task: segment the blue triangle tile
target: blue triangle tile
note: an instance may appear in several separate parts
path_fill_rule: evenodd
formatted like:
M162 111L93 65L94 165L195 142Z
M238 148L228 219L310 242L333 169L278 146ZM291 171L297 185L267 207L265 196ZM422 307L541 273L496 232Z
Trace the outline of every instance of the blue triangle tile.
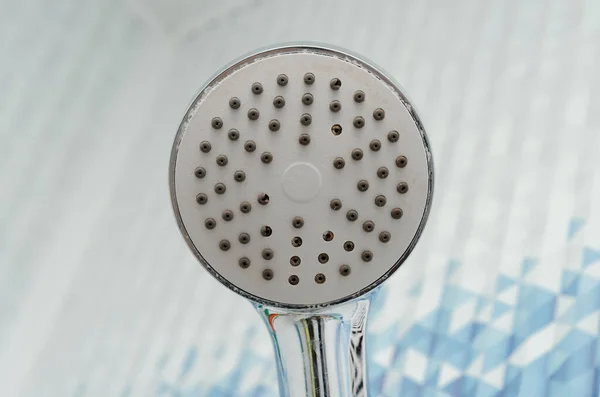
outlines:
M559 370L559 369L569 357L569 353L562 350L554 348L548 354L546 373L549 375L554 373Z
M460 343L468 343L473 340L475 336L477 331L478 325L477 323L468 323L450 335L452 338L456 340Z
M532 270L537 264L538 263L536 259L532 258L525 258L522 263L521 276L524 276Z
M510 336L505 332L492 327L487 327L484 331L479 334L477 338L474 339L472 343L473 347L477 350L483 350L489 347L489 346L493 346Z
M461 347L456 347L452 352L447 355L446 361L455 367L462 370L466 369L470 364L473 360L475 355L472 350L470 346L466 345Z
M516 345L518 345L535 333L545 327L554 320L555 307L556 303L556 298L553 296L548 298L545 302L538 304L530 310L516 312L514 323L519 325L514 329L514 333Z
M272 391L265 386L260 386L256 387L252 392L248 394L248 396L255 397L275 397L276 395L272 393ZM211 397L212 397L212 395L208 394Z
M523 397L547 397L547 379L545 371L546 367L546 356L542 356L528 365L527 367L523 368L520 381L519 392L516 396Z
M471 377L467 376L466 376L462 378L461 397L476 397L477 387L479 382L475 379Z
M455 260L451 260L448 262L448 266L446 270L446 277L448 277L452 276L457 269L461 266L461 263L459 261Z
M520 392L521 378L520 373L509 381L505 382L503 389L496 394L496 397L512 397L521 396Z
M583 346L587 346L595 342L595 337L592 336L583 331L576 329L572 329L568 334L555 345L554 350L557 351L561 351L567 354L567 360L575 352L581 350Z
M381 374L378 376L371 376L371 374L369 374L369 391L377 396L382 395L385 381L386 377L385 374Z
M522 372L521 368L518 367L513 365L508 364L506 367L506 373L504 376L504 383L507 384L520 377Z
M481 311L487 307L491 300L485 297L479 297L477 300L476 309L475 309L477 314L481 313Z
M591 247L584 247L583 251L582 266L584 269L597 261L600 261L600 250L589 248Z
M515 284L515 280L510 278L503 275L499 275L497 278L496 285L496 292L498 293L502 292L509 287Z
M182 364L182 366L180 372L180 378L184 377L190 372L194 365L196 361L198 354L197 347L193 346L188 349L188 350L187 354Z
M484 351L484 355L483 372L486 373L490 371L508 359L512 351L511 347L512 343L512 337L506 336L504 339L491 346L487 347Z
M594 340L581 346L580 348L570 354L567 360L552 374L551 378L557 380L565 382L578 378L581 374L594 368L596 341Z
M420 295L422 291L423 285L423 280L420 280L414 284L408 292L409 296L415 297Z
M512 308L508 305L500 301L496 301L494 304L492 315L492 319L496 319L511 309Z
M126 385L123 389L121 395L121 397L130 397L131 395L131 389L132 389L130 385Z
M560 320L569 324L574 325L580 320L592 313L600 309L600 285L583 294L579 292L578 298L572 306L564 313L560 316ZM580 285L580 290L583 285L583 281Z
M477 380L477 383L476 390L474 395L477 397L494 397L498 394L499 390L496 388L482 381Z
M450 310L455 310L456 306L466 302L472 299L477 297L477 295L470 291L464 289L457 286L451 285L447 285L442 295L440 303L443 308Z
M582 274L579 279L578 288L578 295L581 296L595 289L599 286L600 286L600 280L590 276L583 274Z
M440 361L430 359L427 366L425 374L425 385L435 387L438 383L439 374L440 368Z
M595 372L593 368L588 368L578 373L568 381L563 382L553 379L549 383L549 387L550 391L549 396L553 397L576 396L597 396L597 390L594 390L594 382ZM555 393L553 389L557 389Z
M585 222L583 218L575 217L574 217L569 221L568 232L567 237L569 240L573 238L578 231L584 226Z
M405 377L402 381L401 387L401 391L402 391L401 395L412 396L421 396L422 392L423 386L415 382L410 379Z
M451 382L442 389L442 391L447 393L454 397L462 396L463 383L464 377L460 377L455 380Z
M573 296L577 295L579 285L580 275L577 273L568 270L564 270L562 275L561 284L561 293L566 295Z

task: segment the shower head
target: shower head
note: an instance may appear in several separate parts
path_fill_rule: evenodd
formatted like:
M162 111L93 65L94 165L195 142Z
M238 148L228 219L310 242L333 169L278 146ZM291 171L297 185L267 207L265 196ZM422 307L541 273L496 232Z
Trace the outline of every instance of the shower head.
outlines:
M230 289L256 302L287 309L308 309L344 302L362 295L379 285L400 267L417 242L427 218L432 198L433 178L432 160L425 132L412 106L394 82L371 64L342 50L310 45L289 45L256 52L235 62L208 82L191 105L180 126L173 146L169 172L172 202L179 227L193 253L210 273Z

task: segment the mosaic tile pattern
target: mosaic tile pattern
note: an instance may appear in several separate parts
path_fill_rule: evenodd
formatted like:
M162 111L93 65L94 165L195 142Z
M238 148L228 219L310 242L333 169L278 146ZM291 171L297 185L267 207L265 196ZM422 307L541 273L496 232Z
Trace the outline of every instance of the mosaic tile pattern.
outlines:
M551 396L599 396L598 367L600 207L600 2L593 0L327 1L303 2L164 0L5 0L0 6L0 396L21 397L276 396L276 380L269 337L250 305L212 280L193 259L177 230L171 213L167 185L167 163L175 129L194 92L220 67L245 52L273 43L297 40L322 41L354 50L381 65L401 82L425 123L435 156L437 180L433 211L423 238L403 268L383 288L369 325L372 396Z

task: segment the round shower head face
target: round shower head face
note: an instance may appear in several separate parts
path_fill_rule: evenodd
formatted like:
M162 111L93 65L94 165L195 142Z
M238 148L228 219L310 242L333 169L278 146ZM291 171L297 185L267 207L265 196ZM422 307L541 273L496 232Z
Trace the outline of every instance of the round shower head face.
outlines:
M426 137L414 110L397 86L378 70L354 56L335 50L309 46L288 46L256 53L237 62L209 82L193 103L180 127L173 148L170 173L171 194L178 223L190 247L201 262L217 279L236 292L256 301L282 307L301 308L344 301L365 293L379 284L398 268L413 248L425 223L431 202L433 169Z

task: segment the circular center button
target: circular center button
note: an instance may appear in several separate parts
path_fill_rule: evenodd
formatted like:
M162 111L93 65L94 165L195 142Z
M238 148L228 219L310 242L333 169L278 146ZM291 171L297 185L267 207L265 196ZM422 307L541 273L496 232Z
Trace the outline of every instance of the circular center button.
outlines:
M311 200L317 196L320 190L322 184L321 175L318 169L310 163L302 162L298 162L289 166L285 171L282 178L282 187L284 192L289 199L296 202L306 202Z

